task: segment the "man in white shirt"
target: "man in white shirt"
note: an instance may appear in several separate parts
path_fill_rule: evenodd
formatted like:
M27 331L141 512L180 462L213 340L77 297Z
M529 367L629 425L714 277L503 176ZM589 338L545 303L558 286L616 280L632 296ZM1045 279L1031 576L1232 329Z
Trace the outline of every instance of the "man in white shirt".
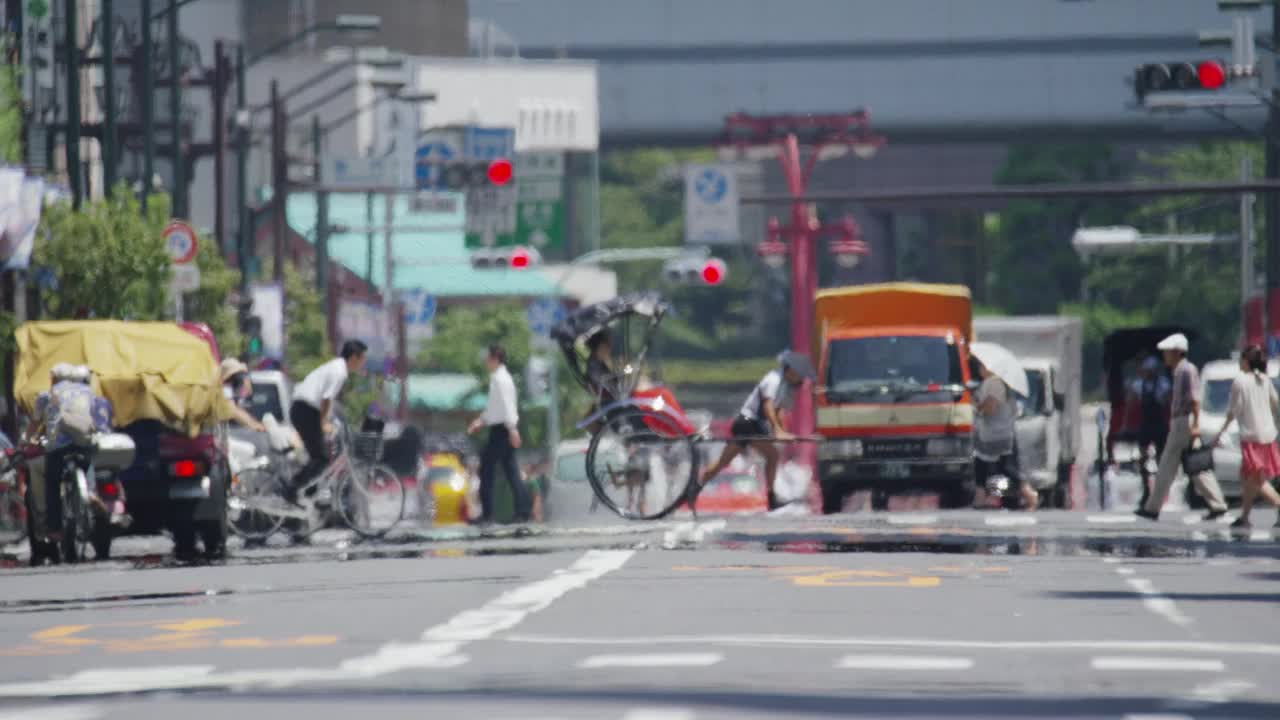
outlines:
M530 497L522 479L514 451L521 446L518 424L517 394L513 379L505 365L506 354L501 345L490 345L486 357L486 365L490 373L488 400L485 411L469 425L468 434L472 434L484 427L488 427L488 438L482 451L479 471L480 479L481 523L493 522L493 500L494 474L500 465L511 488L516 522L526 522L530 516Z
M367 345L358 340L348 340L343 344L339 356L323 364L310 373L294 388L292 404L290 408L290 421L302 439L309 458L308 462L294 477L292 487L286 490L285 498L296 504L298 491L329 465L328 449L325 439L332 431L331 416L334 405L350 373L359 373L366 361Z

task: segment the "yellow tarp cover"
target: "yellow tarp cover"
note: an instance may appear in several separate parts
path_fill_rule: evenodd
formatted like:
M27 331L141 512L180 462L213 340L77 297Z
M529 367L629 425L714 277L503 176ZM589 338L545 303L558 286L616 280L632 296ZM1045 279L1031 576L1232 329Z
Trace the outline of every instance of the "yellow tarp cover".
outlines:
M972 340L972 313L970 292L966 286L954 285L900 282L825 289L818 292L815 298L815 318L818 329L827 330L889 326L920 326L953 327L959 329L967 341Z
M228 409L221 392L218 369L207 343L174 323L94 320L88 321L45 321L24 323L16 330L17 354L14 383L14 396L23 411L32 412L37 394L50 388L50 369L59 362L87 365L92 371L94 390L112 403L116 428L143 419L160 420L173 429L195 436L206 423L226 419Z

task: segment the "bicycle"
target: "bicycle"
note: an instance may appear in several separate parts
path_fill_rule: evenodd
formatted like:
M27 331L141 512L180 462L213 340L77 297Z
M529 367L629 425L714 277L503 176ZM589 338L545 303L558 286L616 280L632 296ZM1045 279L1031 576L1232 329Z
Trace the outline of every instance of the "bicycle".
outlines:
M261 541L278 531L289 518L301 520L304 524L302 529L293 533L296 539L305 539L326 525L326 521L333 513L349 528L365 539L383 538L404 516L405 490L399 478L387 467L376 462L381 448L381 433L351 433L345 422L340 424L330 462L324 470L299 490L298 497L313 497L300 508L290 507L283 499L284 491L292 481L289 471L292 459L290 451L273 447L272 458L240 472L233 483L232 504L235 517L229 516L232 531L249 541Z

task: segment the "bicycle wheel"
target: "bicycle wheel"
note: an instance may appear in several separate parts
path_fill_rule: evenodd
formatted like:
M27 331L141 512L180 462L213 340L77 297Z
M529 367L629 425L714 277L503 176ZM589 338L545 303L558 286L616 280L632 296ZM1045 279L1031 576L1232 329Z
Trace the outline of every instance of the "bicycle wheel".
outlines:
M60 545L64 563L77 563L84 560L90 540L92 518L89 516L90 511L83 499L81 489L86 482L83 470L77 468L72 472L67 473L61 485L62 517L63 517L62 530L63 536Z
M239 472L233 479L228 499L227 513L228 525L232 532L249 542L263 541L281 528L287 517L282 496L284 485L280 475L268 468L253 468Z
M623 518L651 520L666 517L683 503L687 486L695 479L698 468L696 449L692 437L680 433L665 416L640 409L625 409L612 416L592 438L586 457L587 477L599 501Z
M26 505L23 492L19 489L16 477L0 480L0 544L19 543L25 540L27 529Z
M345 475L337 490L335 499L342 517L349 527L363 537L372 539L382 537L402 519L405 505L405 491L402 481L389 468L379 465L354 464Z

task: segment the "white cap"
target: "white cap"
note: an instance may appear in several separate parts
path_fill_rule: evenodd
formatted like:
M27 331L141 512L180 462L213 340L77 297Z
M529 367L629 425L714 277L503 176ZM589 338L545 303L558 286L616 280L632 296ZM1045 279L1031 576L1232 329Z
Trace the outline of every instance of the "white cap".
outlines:
M1185 335L1181 333L1176 333L1168 337L1158 343L1157 348L1162 351L1177 351L1185 353L1188 351L1189 343Z

